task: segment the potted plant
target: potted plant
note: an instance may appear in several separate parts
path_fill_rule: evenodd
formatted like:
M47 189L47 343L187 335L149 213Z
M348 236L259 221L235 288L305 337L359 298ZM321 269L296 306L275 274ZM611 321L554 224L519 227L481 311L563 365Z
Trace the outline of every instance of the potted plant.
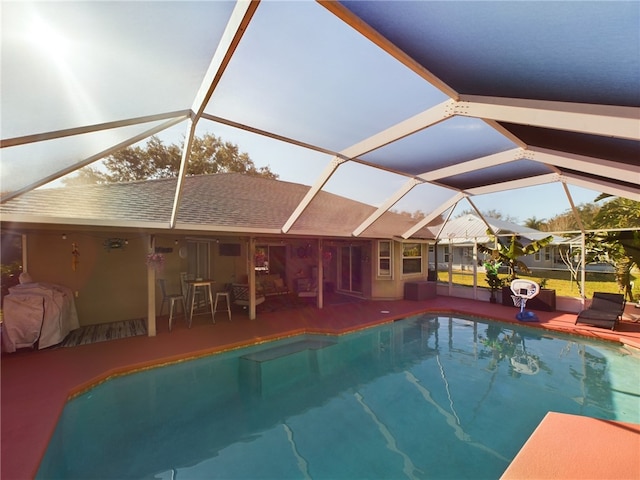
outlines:
M484 266L486 274L486 281L489 286L491 295L490 300L491 303L496 303L496 292L501 289L504 283L504 279L499 278L498 273L502 263L492 260L484 263Z

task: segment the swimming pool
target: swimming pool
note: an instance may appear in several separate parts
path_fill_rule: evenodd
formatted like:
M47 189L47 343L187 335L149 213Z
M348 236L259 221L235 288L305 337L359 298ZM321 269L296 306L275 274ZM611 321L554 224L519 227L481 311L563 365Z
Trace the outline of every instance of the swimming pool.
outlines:
M625 348L513 325L447 315L425 314L340 337L306 335L115 378L71 400L65 408L39 470L37 478L333 478L498 478L548 411L554 411L639 423L640 359Z

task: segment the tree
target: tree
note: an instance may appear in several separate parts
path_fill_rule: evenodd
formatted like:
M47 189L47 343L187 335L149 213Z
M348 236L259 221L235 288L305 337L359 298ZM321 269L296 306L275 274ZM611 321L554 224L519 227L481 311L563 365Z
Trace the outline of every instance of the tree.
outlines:
M410 218L413 220L419 221L425 218L427 216L426 215L423 211L419 210L413 211L415 212L410 212L405 210L401 210L391 209L390 212ZM440 218L442 218L441 215Z
M497 219L512 223L518 223L518 219L512 216L501 212L495 209L481 211L481 215L486 218L490 218ZM456 215L456 218L461 217L468 214L472 214L477 216L476 210L466 209Z
M594 228L630 228L625 231L601 232L591 234L587 237L588 249L592 254L596 261L608 262L614 266L617 284L629 301L634 301L631 285L631 272L635 266L640 266L640 233L638 229L640 225L640 203L629 199L621 198L616 198L603 205L594 219ZM600 195L596 201L607 198L607 195Z
M524 224L526 227L534 229L543 231L546 226L546 220L544 219L538 219L534 216L527 219L526 219Z
M110 183L162 178L178 177L182 154L180 146L173 144L167 146L158 138L154 136L147 141L145 148L137 146L124 148L107 157L103 163L106 172L94 167L86 167L79 170L78 175L65 180L65 184L90 183ZM235 172L275 179L279 177L267 167L257 168L246 152L241 153L237 145L224 141L220 138L208 133L203 136L194 138L187 168L186 175L194 175Z
M640 228L640 202L635 201L625 198L617 197L604 203L593 218L593 228ZM599 201L609 197L603 193L595 201Z
M637 229L640 225L640 203L625 198L616 198L595 209L589 209L590 212L596 211L587 228L602 229L602 231L588 233L585 238L586 251L585 256L585 263L601 262L610 264L614 267L616 280L619 288L630 301L634 301L631 285L633 267L640 265L640 233ZM578 278L578 272L582 266L581 247L574 247L572 250L560 250L561 258L571 272L573 278L582 294L582 287ZM611 197L603 193L595 201L599 201ZM604 231L615 227L616 231ZM573 260L577 257L581 259L577 263ZM620 232L619 228L630 228Z
M598 232L589 234L586 239L587 248L593 261L604 262L611 264L614 267L616 280L618 287L625 295L629 301L634 301L631 283L632 276L631 272L636 265L640 265L640 233L637 231Z
M578 226L575 218L572 212L569 211L562 214L557 215L550 219L547 223L547 231L562 232L569 231L578 230Z
M520 272L527 274L531 274L528 268L520 259L520 257L536 253L541 249L553 241L553 236L550 235L540 240L530 242L526 246L521 243L518 235L512 234L508 243L503 239L497 238L492 240L496 246L493 250L483 245L478 245L478 249L483 253L490 254L493 260L508 266L509 270L509 276L507 280L509 283L517 278L517 273ZM489 230L488 235L493 236Z
M557 215L546 222L546 228L542 229L545 231L553 231L557 232L566 231L573 231L580 230L580 225L572 210L567 210L564 213ZM583 226L588 229L591 228L594 219L600 209L600 206L593 203L587 203L576 206L576 209Z
M558 252L561 259L566 266L571 275L571 278L577 286L579 292L582 297L584 294L583 289L583 285L579 279L578 273L582 270L583 262L582 256L580 254L580 249L571 248L571 246L562 245L558 248ZM577 261L575 260L577 256Z

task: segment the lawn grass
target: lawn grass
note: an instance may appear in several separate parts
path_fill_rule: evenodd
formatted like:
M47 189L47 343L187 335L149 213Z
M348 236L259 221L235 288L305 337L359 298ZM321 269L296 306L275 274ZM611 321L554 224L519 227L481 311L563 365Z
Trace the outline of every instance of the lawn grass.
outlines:
M531 275L518 275L519 278L525 278L530 279L540 284L545 283L545 288L556 290L556 296L575 297L579 297L579 291L575 282L571 281L569 272L553 271L538 271ZM620 293L614 274L596 273L586 273L586 298L591 298L594 292L601 292ZM473 272L454 271L452 274L452 281L454 285L469 286L473 286ZM632 275L632 282L634 282L633 297L636 301L640 296L640 281L636 271L636 276ZM477 283L478 287L488 288L484 274L479 273ZM438 282L448 283L448 272L444 271L439 271L438 276Z

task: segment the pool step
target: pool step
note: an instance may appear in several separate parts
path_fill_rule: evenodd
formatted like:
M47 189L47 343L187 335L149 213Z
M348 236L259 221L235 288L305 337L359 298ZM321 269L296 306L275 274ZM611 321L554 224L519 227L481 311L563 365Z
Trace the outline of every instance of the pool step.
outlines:
M241 357L243 359L258 362L266 362L304 351L307 350L317 350L325 348L325 347L335 345L336 342L328 340L306 339L283 345L266 349L261 351L245 355Z

